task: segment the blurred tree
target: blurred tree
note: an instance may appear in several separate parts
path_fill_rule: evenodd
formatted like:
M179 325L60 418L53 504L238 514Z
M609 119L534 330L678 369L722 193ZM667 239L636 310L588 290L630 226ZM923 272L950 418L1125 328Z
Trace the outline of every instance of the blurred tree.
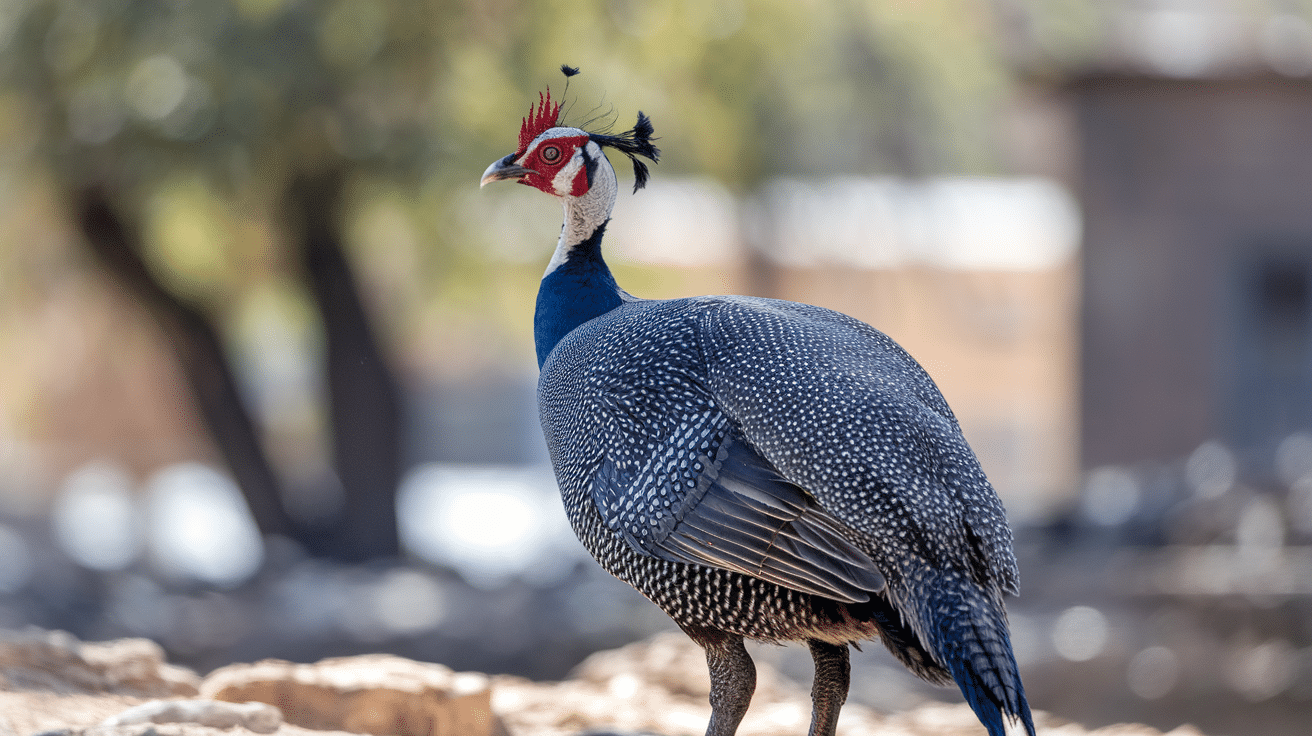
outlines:
M344 171L414 177L427 136L420 105L433 38L425 32L427 5L377 0L341 0L333 2L122 0L108 3L36 2L11 4L7 11L6 77L34 101L45 135L38 147L67 192L86 240L103 265L147 306L168 335L207 425L245 494L261 532L292 537L314 554L355 561L399 553L393 499L400 472L401 399L395 377L370 321L340 236ZM336 477L310 481L340 488L336 513L290 515L281 478L234 378L220 323L247 292L266 281L301 283L319 313ZM334 487L311 494L332 501ZM264 238L247 223L267 223ZM275 252L286 241L289 259Z
M1011 84L997 47L993 0L805 3L788 0L552 0L524 4L504 0L13 0L0 7L0 75L39 123L33 158L54 174L93 252L149 309L169 335L210 429L265 533L291 536L312 552L356 561L397 552L393 505L400 461L401 401L389 359L428 341L457 356L454 322L487 325L519 339L528 366L532 272L541 267L491 262L501 232L488 225L494 196L469 197L486 162L507 152L528 102L563 62L581 66L565 121L599 126L642 109L653 116L666 153L661 170L712 175L742 192L778 174L987 172L999 169L995 129L986 123ZM250 388L271 373L237 346L260 308L301 325L306 350L317 351L324 396L299 403ZM382 332L373 328L367 306L388 305ZM393 286L416 284L416 296L396 296L378 282ZM316 450L304 435L331 435ZM486 326L472 340L488 342Z

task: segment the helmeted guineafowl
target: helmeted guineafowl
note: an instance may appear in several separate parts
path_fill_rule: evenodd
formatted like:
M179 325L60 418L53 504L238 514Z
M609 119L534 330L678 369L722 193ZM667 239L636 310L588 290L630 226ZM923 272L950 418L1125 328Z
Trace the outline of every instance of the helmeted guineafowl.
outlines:
M546 94L522 123L518 150L490 165L481 181L516 180L562 199L566 221L538 293L534 329L541 372L538 393L542 426L570 522L589 552L610 572L653 600L705 651L712 679L710 736L733 735L755 688L755 668L743 645L744 637L767 641L806 641L815 660L811 735L832 734L849 686L848 644L877 638L916 675L939 685L955 681L991 736L1003 736L1005 717L1035 731L1010 644L1002 595L1018 593L1018 574L1003 508L945 401L926 372L895 341L860 321L823 308L764 298L713 296L668 300L639 300L618 287L601 255L601 241L618 189L604 146L631 157L639 189L648 177L640 157L657 160L650 121L640 112L635 128L616 136L557 126L561 107Z

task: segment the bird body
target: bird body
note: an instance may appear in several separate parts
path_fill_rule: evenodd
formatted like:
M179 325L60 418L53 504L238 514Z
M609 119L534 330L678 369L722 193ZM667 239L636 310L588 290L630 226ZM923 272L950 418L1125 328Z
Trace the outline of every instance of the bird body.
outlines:
M568 517L579 539L604 568L651 599L705 649L712 679L710 736L730 736L748 706L756 677L742 640L806 641L816 662L812 735L831 734L849 685L848 644L877 638L918 676L941 685L955 681L992 736L1002 736L1005 715L1034 730L1009 641L1002 593L1018 593L1018 575L1004 512L949 408L927 373L889 337L856 319L819 307L763 298L716 296L663 300L636 299L619 288L601 256L601 241L617 191L615 175L600 146L615 147L633 158L639 186L647 175L636 155L657 158L645 115L628 134L605 136L556 125L560 107L545 97L521 127L520 149L489 167L482 182L513 178L561 198L566 213L562 233L539 290L534 335L541 369L538 396L543 429Z

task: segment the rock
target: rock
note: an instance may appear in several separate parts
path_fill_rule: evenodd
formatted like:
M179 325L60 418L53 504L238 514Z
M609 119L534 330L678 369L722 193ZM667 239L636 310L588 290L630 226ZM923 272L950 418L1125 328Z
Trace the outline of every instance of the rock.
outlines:
M707 697L709 685L701 649L679 634L660 637L588 658L565 682L541 683L515 677L453 672L446 667L382 655L329 659L310 666L274 661L220 668L200 683L199 693L208 700L196 700L195 674L164 664L158 647L141 639L86 645L67 635L30 630L19 634L0 632L0 736L32 736L47 731L52 736L240 736L254 731L282 736L350 736L357 733L404 736L566 736L694 736L704 732L710 712ZM838 726L838 736L979 736L984 732L968 706L933 703L887 715L852 703L844 707ZM807 688L780 675L758 657L758 689L737 736L802 736L810 721L810 700ZM1159 730L1134 723L1091 730L1036 711L1039 736L1163 736ZM234 704L252 700L282 709L282 724L241 713L277 714L274 708ZM1165 736L1203 736L1195 728L1183 725ZM143 702L142 692L177 691L148 696L157 700Z
M33 736L42 732L85 728L90 727L113 715L141 702L141 698L101 693L56 693L33 690L0 691L0 736ZM6 725L11 733L6 733Z
M187 723L214 728L226 729L240 726L253 732L267 734L277 731L283 721L282 713L274 706L260 702L235 703L210 700L155 700L132 707L101 722L99 726L112 727L141 724Z
M0 690L35 690L59 693L108 693L141 697L187 696L196 694L200 678L189 670L166 663L163 650L157 643L144 639L123 639L100 643L85 643L65 632L30 628L22 631L0 631Z
M492 713L489 677L478 673L457 673L441 665L421 663L389 655L367 655L355 657L328 659L309 665L269 659L252 665L232 665L218 669L203 680L199 693L211 699L234 702L258 701L279 707L288 723L310 729L347 731L355 733L403 736L504 736L505 732Z
M520 678L502 676L494 678L492 705L495 712L516 736L648 735L694 736L704 732L711 712L707 701L709 679L702 650L683 635L670 634L591 656L577 667L571 680L557 683L536 683ZM838 736L980 736L984 730L968 705L928 704L896 714L882 714L851 702L843 707L837 727ZM786 678L761 661L757 661L758 688L736 736L800 736L806 732L812 711L808 689ZM1162 736L1161 731L1139 724L1111 726L1093 731L1075 724L1064 724L1046 713L1034 712L1039 736ZM1166 736L1203 736L1187 725Z

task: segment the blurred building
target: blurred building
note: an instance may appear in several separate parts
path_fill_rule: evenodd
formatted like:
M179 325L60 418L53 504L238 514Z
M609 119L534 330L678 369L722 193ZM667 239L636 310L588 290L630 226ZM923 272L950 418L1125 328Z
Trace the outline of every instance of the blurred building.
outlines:
M620 281L637 295L652 297L709 293L748 293L826 306L865 321L898 341L927 369L945 395L1014 520L1023 523L1048 519L1066 504L1077 486L1076 429L1076 257L1080 234L1079 208L1064 188L1049 179L1034 177L940 177L916 180L893 176L772 180L750 198L735 198L706 181L656 182L639 196L622 199L608 237L617 261L664 267L667 279L652 290Z
M1045 549L1022 563L1050 603L1063 595L1123 619L1085 673L1108 689L1035 695L1071 718L1091 718L1095 709L1163 726L1189 720L1209 731L1284 734L1305 731L1312 655L1309 644L1308 547L1312 525L1312 211L1312 23L1290 8L1258 12L1231 2L1162 2L1124 3L1091 70L1072 76L1060 90L1074 114L1079 162L1074 180L1084 219L1080 272L1079 375L1080 465L1088 469L1074 531L1054 534Z
M1312 202L1312 81L1260 73L1211 78L1118 74L1087 75L1070 83L1081 132L1081 197L1086 217L1082 275L1081 374L1082 460L1085 467L1182 457L1208 439L1219 439L1241 449L1272 449L1281 438L1312 426Z

